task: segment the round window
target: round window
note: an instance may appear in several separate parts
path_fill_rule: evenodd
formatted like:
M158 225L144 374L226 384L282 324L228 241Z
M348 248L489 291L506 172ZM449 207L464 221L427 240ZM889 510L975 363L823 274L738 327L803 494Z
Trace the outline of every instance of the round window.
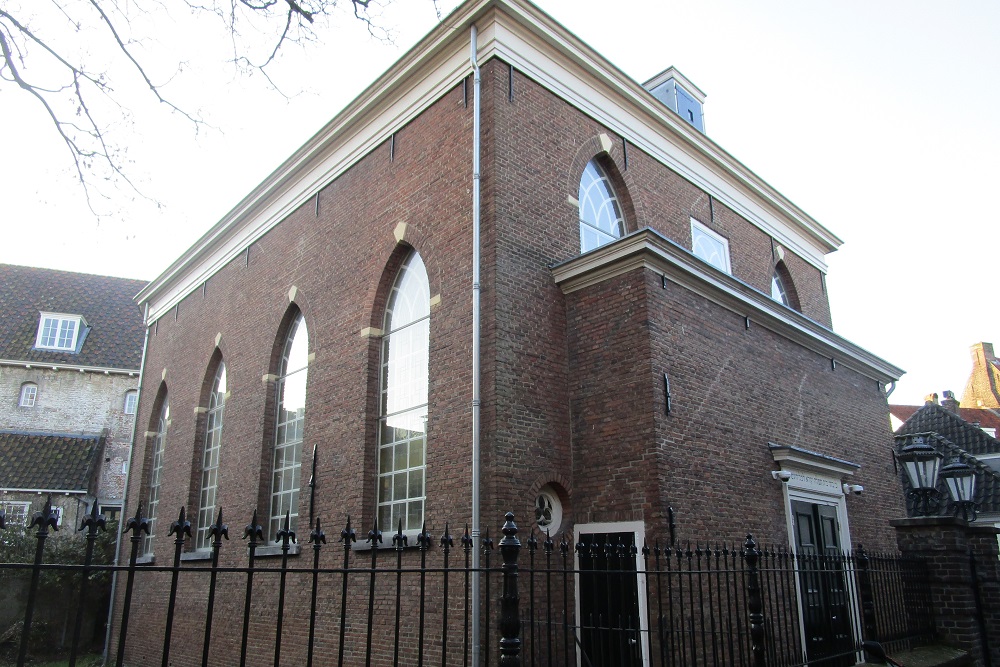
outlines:
M558 532L562 522L562 507L557 493L550 485L546 485L541 489L536 497L535 506L535 512L536 524L541 531L551 534Z

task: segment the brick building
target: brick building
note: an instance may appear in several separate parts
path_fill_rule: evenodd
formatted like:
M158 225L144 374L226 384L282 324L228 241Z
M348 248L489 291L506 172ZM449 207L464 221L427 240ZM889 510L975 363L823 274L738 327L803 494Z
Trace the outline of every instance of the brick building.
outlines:
M173 553L166 523L185 505L195 533L185 560L208 559L207 527L220 505L234 523L258 507L268 540L288 512L301 535L313 516L337 526L349 514L357 525L441 529L472 521L473 441L478 430L481 450L481 520L491 527L510 509L521 525L576 539L614 532L639 545L665 538L672 506L680 541L733 540L752 532L766 542L835 548L893 548L888 519L905 515L893 468L884 387L903 372L834 333L825 285L826 257L841 241L702 133L704 95L674 68L640 86L533 5L517 0L482 0L462 5L207 232L137 297L148 313L149 338L129 496L153 521L143 560L160 564ZM482 87L478 103L470 53L472 26ZM473 305L481 301L481 341L474 339ZM481 363L479 400L474 401L475 351ZM162 612L146 604L144 621L161 623ZM481 155L480 184L473 178L477 145ZM253 622L267 626L266 609Z
M143 316L132 299L146 283L134 280L0 264L0 482L0 492L9 523L28 523L33 513L41 510L50 492L61 524L65 516L74 527L96 499L104 514L114 517L121 509L135 414L143 337Z

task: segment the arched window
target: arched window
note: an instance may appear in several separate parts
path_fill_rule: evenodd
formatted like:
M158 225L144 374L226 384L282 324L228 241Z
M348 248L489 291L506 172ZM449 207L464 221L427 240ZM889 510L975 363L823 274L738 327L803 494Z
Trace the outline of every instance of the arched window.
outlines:
M618 200L607 174L596 160L591 160L584 169L579 188L579 201L581 252L587 252L621 237L624 233L624 220Z
M169 402L164 395L152 447L153 451L150 469L149 490L149 499L145 515L149 522L149 534L145 536L142 551L146 556L153 553L153 542L157 529L157 518L163 463L163 458L167 435L167 431L170 421L170 413Z
M218 486L218 474L221 446L221 437L223 425L223 417L227 388L227 374L224 362L220 361L214 377L212 389L209 398L202 463L201 488L199 499L199 507L195 545L196 549L209 549L211 544L210 528L214 521Z
M425 482L426 426L427 422L430 294L426 269L419 255L413 251L400 269L388 300L384 318L381 355L380 408L378 439L378 483L377 494L378 524L388 529L396 529L401 521L404 530L420 530L424 516Z
M771 296L774 300L778 301L784 305L788 306L789 302L786 289L783 281L779 273L776 269L773 273L771 283Z
M799 310L799 302L789 273L783 262L779 261L775 266L772 274L771 287L771 297L786 306L794 309Z
M138 392L135 390L130 390L125 393L123 410L126 415L136 415Z
M26 382L21 385L18 406L28 408L34 407L37 397L37 384L30 382Z
M294 529L298 506L308 365L308 334L304 317L299 313L289 328L283 351L276 388L277 394L277 408L276 431L272 469L272 486L270 506L269 534L271 541L283 524L286 513L290 515L292 529Z

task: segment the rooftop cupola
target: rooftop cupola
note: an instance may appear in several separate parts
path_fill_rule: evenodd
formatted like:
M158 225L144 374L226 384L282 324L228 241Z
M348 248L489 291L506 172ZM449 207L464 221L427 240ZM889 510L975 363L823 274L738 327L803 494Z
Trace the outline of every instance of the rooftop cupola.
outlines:
M704 133L705 129L703 107L706 95L677 69L671 66L643 84L650 93L669 108L698 130Z

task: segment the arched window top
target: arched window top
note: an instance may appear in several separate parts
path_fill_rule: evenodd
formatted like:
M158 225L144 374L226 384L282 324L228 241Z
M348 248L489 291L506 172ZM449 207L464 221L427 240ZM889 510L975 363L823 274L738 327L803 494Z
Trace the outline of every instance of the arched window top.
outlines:
M771 286L771 297L775 300L790 308L797 310L800 308L798 299L793 282L789 273L783 262L779 261L775 266L772 273Z
M579 193L581 252L587 252L621 237L624 233L624 220L619 202L606 172L595 159L590 161L585 168L580 182Z
M225 363L220 361L214 377L212 391L209 400L209 405L208 407L210 411L220 411L224 407L225 397L227 390L227 376Z
M136 415L138 394L137 390L130 390L125 392L123 410L126 415Z
M389 333L403 328L430 315L430 290L425 266L419 254L413 251L400 269L388 301L384 319L384 332Z
M28 408L34 407L37 397L38 389L37 384L30 382L24 382L20 388L19 399L18 406Z
M299 312L289 329L279 370L279 376L283 376L306 367L308 363L308 334L304 316Z
M771 284L771 297L775 300L786 306L790 306L786 288L783 280L777 269L775 269L772 275Z

